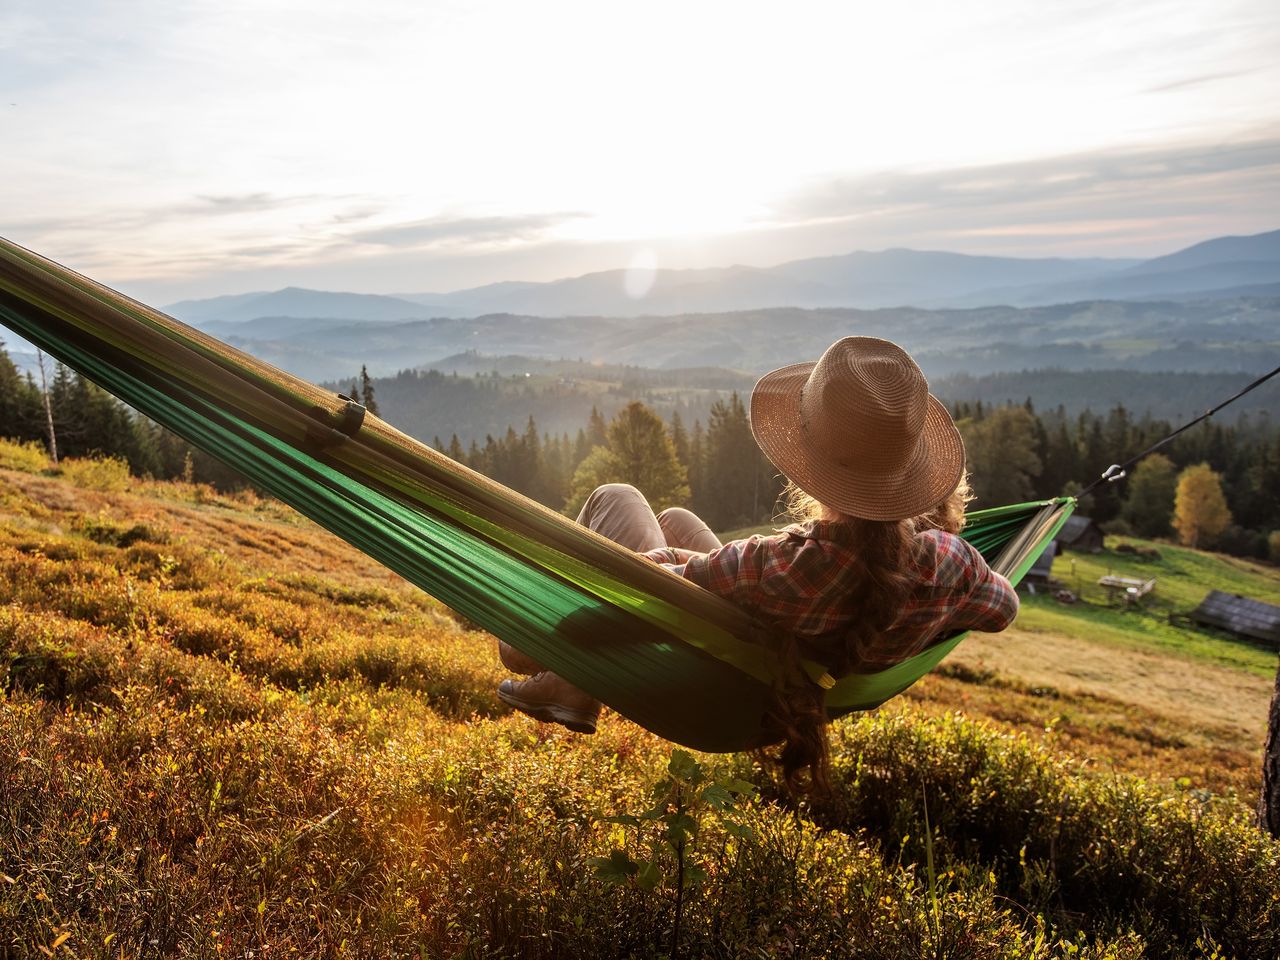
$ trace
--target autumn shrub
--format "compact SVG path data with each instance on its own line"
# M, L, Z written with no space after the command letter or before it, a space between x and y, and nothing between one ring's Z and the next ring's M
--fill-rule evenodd
M839 796L821 821L836 828L869 832L881 838L889 858L904 853L921 860L926 839L949 868L971 863L992 871L1003 894L1025 905L1032 913L1055 917L1103 937L1130 930L1141 936L1155 956L1186 956L1206 939L1233 956L1270 956L1280 953L1280 846L1255 828L1240 806L1229 799L1170 793L1131 776L1090 776L1053 752L1051 746L996 732L987 725L955 716L922 722L899 715L876 715L841 727L834 766ZM925 830L926 807L932 830Z
M85 622L65 618L55 614L34 614L13 605L0 606L0 679L8 691L25 691L51 701L61 701L69 698L90 699L108 690L115 675L112 669L112 652L103 631Z
M587 861L615 847L619 825L606 820L650 796L669 761L666 746L623 723L608 724L589 742L512 720L458 724L439 717L407 690L372 690L354 682L324 685L303 693L259 694L260 709L219 716L199 698L177 695L164 677L137 672L117 677L114 701L64 712L20 694L0 703L0 757L21 760L0 787L0 861L15 883L0 886L0 927L9 943L50 944L65 932L76 955L257 953L268 947L310 955L580 957L671 956L672 885L606 884ZM870 833L822 829L808 817L774 804L750 802L732 832L713 819L699 822L695 856L700 872L687 888L678 956L901 957L1018 958L1143 956L1142 938L1123 931L1104 938L1049 924L1006 899L991 870L959 861L928 876L921 858L888 856ZM737 761L716 760L716 770L730 770Z
M107 492L121 492L128 489L132 479L127 462L119 458L108 457L91 459L65 458L59 462L59 472L75 486L85 489Z
M82 517L76 524L76 528L81 535L97 543L126 548L141 541L147 541L158 544L168 544L171 538L168 532L163 529L140 523L129 525L118 524L101 515Z
M242 567L222 540L165 534L151 500L141 522L120 521L122 498L85 495L0 528L0 956L276 956L593 958L800 957L1116 960L1271 955L1276 945L1276 845L1250 829L1231 799L1167 791L1133 779L1095 776L1038 745L967 720L887 713L835 727L837 796L826 807L783 804L770 773L748 756L690 758L607 711L596 737L581 738L509 713L492 694L499 677L490 636L460 630L434 602L377 580ZM262 538L222 512L230 500L197 511L219 536ZM608 879L595 868L623 854L637 866ZM672 791L673 769L699 792L692 806ZM706 787L732 785L732 816L719 816L725 797ZM274 543L286 558L300 529L293 525Z
M38 473L50 467L49 455L43 444L37 441L24 442L13 439L0 439L0 469L6 469L29 473Z

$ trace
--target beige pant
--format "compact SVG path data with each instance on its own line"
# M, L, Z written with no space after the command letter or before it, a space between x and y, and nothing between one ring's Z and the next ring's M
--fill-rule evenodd
M613 483L597 487L588 498L577 518L577 522L623 546L638 552L644 552L664 546L707 553L721 546L721 542L699 517L687 509L675 507L666 509L656 515L641 492L629 484Z
M720 541L696 515L684 508L669 508L656 515L640 491L628 484L607 484L599 487L589 496L580 513L577 522L629 549L642 552L665 546L706 553L722 545ZM559 697L573 700L576 708L588 713L592 708L588 695L572 687L556 675L544 671L528 683L546 685L549 681L554 684Z

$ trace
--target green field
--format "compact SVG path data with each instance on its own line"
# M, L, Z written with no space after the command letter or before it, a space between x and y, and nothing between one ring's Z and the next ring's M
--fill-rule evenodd
M1024 597L1017 625L1026 630L1079 636L1142 649L1149 649L1236 667L1263 676L1275 676L1276 653L1260 645L1222 633L1189 626L1183 619L1214 589L1280 605L1280 570L1253 562L1130 537L1108 537L1106 549L1096 554L1067 552L1054 559L1053 576L1083 601L1067 606L1045 595ZM1109 574L1144 580L1156 578L1156 587L1137 604L1126 605L1112 597L1097 581ZM1158 560L1115 549L1122 544L1157 551Z

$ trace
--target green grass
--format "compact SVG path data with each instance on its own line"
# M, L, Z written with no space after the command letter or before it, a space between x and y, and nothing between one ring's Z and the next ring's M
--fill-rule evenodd
M1242 669L1263 676L1275 675L1276 653L1262 646L1215 631L1192 626L1180 619L1193 610L1214 589L1280 605L1280 569L1248 561L1130 537L1107 537L1107 548L1096 554L1065 552L1055 559L1052 575L1081 598L1081 603L1066 606L1044 595L1024 596L1017 626L1026 630L1063 635L1174 654ZM1131 608L1116 601L1097 581L1107 574L1143 579L1156 578L1155 588ZM1121 543L1159 552L1158 559L1115 550Z
M1099 578L1108 573L1145 579L1157 577L1155 592L1143 600L1150 609L1187 612L1193 608L1213 589L1237 594L1280 606L1280 568L1224 555L1198 551L1164 542L1143 540L1138 538L1109 536L1106 540L1107 549L1097 554L1066 552L1055 559L1053 574L1073 590L1077 579L1084 585L1086 596L1100 601L1106 592L1096 585ZM1122 543L1157 550L1160 559L1146 559L1135 554L1118 552L1115 548Z
M1134 649L1150 650L1241 669L1260 676L1273 677L1276 670L1276 654L1261 647L1223 635L1171 624L1161 615L1147 611L1130 611L1119 608L1084 604L1065 606L1050 598L1042 596L1024 597L1016 626L1027 631L1093 640Z

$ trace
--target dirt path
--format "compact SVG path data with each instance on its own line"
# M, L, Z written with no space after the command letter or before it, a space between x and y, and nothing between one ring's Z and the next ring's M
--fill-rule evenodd
M1229 668L1168 655L1119 648L1105 643L1013 629L999 635L972 634L948 661L976 671L990 671L1021 686L1052 689L1070 697L1095 697L1156 714L1166 729L1176 729L1188 744L1254 751L1262 741L1273 684L1272 680Z

